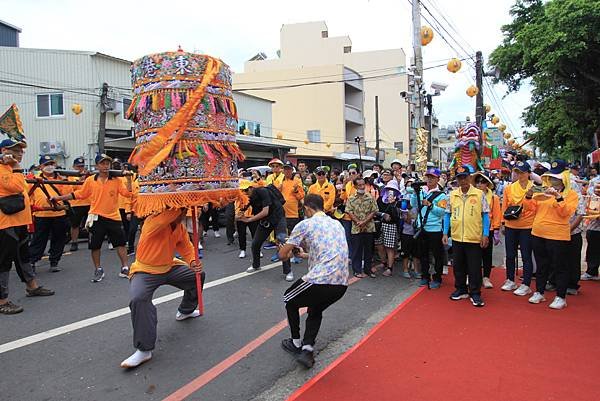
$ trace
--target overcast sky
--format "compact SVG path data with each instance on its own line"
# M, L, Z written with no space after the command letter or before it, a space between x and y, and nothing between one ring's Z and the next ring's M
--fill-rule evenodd
M96 51L125 59L132 60L149 53L176 49L180 44L185 50L203 52L221 58L236 71L243 72L243 62L259 52L264 52L270 57L276 57L276 51L279 47L279 32L282 24L309 21L324 20L328 26L330 36L350 35L354 52L402 47L407 55L407 63L412 53L412 36L411 7L408 0L357 0L249 1L233 0L218 2L196 1L118 1L114 0L92 1L57 0L53 1L31 0L0 0L1 19L22 28L21 47L68 49ZM425 4L446 28L471 55L476 50L482 50L485 58L502 41L501 26L510 22L509 9L515 0L423 0ZM463 63L462 71L456 74L449 73L445 67L427 70L424 75L426 82L439 81L449 86L442 96L434 98L434 106L442 126L474 115L475 98L466 97L465 90L474 80L474 70ZM508 126L508 130L519 137L522 130L521 112L529 103L529 90L524 89L503 99L506 88L498 84L495 88L496 99L491 98L489 91L484 91L484 99ZM423 49L425 67L442 63L458 55L436 34L434 41ZM448 21L458 30L460 37L450 28ZM450 34L443 32L451 44ZM425 17L431 20L424 9Z

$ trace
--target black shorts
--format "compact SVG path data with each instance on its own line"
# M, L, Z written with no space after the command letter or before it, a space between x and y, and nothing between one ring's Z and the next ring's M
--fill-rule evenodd
M83 220L86 219L90 209L90 206L73 206L68 214L71 226L71 228L79 228Z
M407 258L416 256L416 241L413 236L414 235L402 233L401 236L401 249L400 254L402 258Z
M126 242L126 238L121 221L113 220L100 216L99 216L97 221L94 222L90 230L89 249L94 250L101 249L103 241L107 236L113 247L125 246Z

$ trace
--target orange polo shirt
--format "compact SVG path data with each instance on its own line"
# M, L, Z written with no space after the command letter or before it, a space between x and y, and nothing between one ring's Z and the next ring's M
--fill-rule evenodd
M565 197L563 201L559 202L553 197L539 195L530 200L524 200L535 213L532 229L532 235L543 238L553 240L570 241L571 237L571 230L569 221L577 209L579 198L575 190L570 190Z
M52 206L47 197L39 186L31 193L30 201L34 217L59 217L67 215L65 210L37 210L35 209L51 208ZM49 184L44 184L45 188L51 197L63 195L68 193L71 191L64 185L53 184L56 190ZM49 178L43 178L51 180L59 180L63 177L56 176ZM42 172L36 176L39 177L43 177ZM36 184L29 184L30 189Z
M24 175L21 173L13 173L13 170L11 166L4 164L0 164L0 197L15 195L20 193L24 194L25 208L23 211L10 215L6 215L0 211L0 229L19 226L28 225L32 223L32 219L27 184Z
M301 181L296 179L284 179L281 184L281 191L284 198L285 202L283 206L286 218L299 218L299 205L300 201L304 199L305 193Z
M320 195L323 199L324 203L324 212L328 213L333 211L333 205L335 200L336 192L335 186L329 182L325 181L322 186L317 182L309 187L308 193Z
M74 199L70 201L69 202L72 207L89 206L90 206L91 202L89 198L85 199ZM70 176L72 177L68 177L68 181L75 182L82 182L82 184L85 180L85 177L80 177ZM71 193L75 191L81 187L77 185L70 185L69 191L64 193Z
M512 186L521 184L517 181L505 187L503 196L502 209L502 218L503 219L506 227L516 229L528 229L532 228L533 222L535 215L535 211L531 206L530 202L521 201L523 208L519 218L515 220L504 220L503 218L504 213L508 206L516 205L518 204L512 203L512 197L511 192Z
M89 213L101 216L111 220L120 221L121 218L118 207L118 195L129 196L133 195L127 189L124 182L116 176L103 181L98 175L94 175L87 178L81 188L73 192L75 199L82 199L91 198L91 205Z
M142 272L152 274L162 274L167 273L174 265L188 265L195 260L195 251L185 227L182 223L177 224L173 229L171 225L180 214L179 209L169 209L159 214L150 216L145 221L141 232L136 254L136 260L130 267L129 277L138 272ZM175 252L179 253L183 260L174 258Z

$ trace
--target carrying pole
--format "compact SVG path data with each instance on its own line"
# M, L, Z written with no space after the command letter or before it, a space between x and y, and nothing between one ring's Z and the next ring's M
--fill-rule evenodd
M195 251L195 258L202 267L202 262L199 257L199 241L198 224L197 207L193 206L192 209L192 214L193 240L193 244ZM201 315L205 314L204 313L204 307L203 300L201 276L201 272L197 271L195 273L197 291L198 305L198 309Z

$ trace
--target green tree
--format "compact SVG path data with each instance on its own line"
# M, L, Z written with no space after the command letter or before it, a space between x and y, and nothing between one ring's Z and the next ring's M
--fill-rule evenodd
M517 0L510 10L513 21L501 28L504 35L503 43L494 50L490 57L489 65L500 68L501 74L499 80L507 84L509 91L517 91L525 82L532 85L532 104L524 111L524 120L527 126L538 127L533 141L540 149L554 157L569 159L577 158L590 151L595 133L600 134L600 0Z

